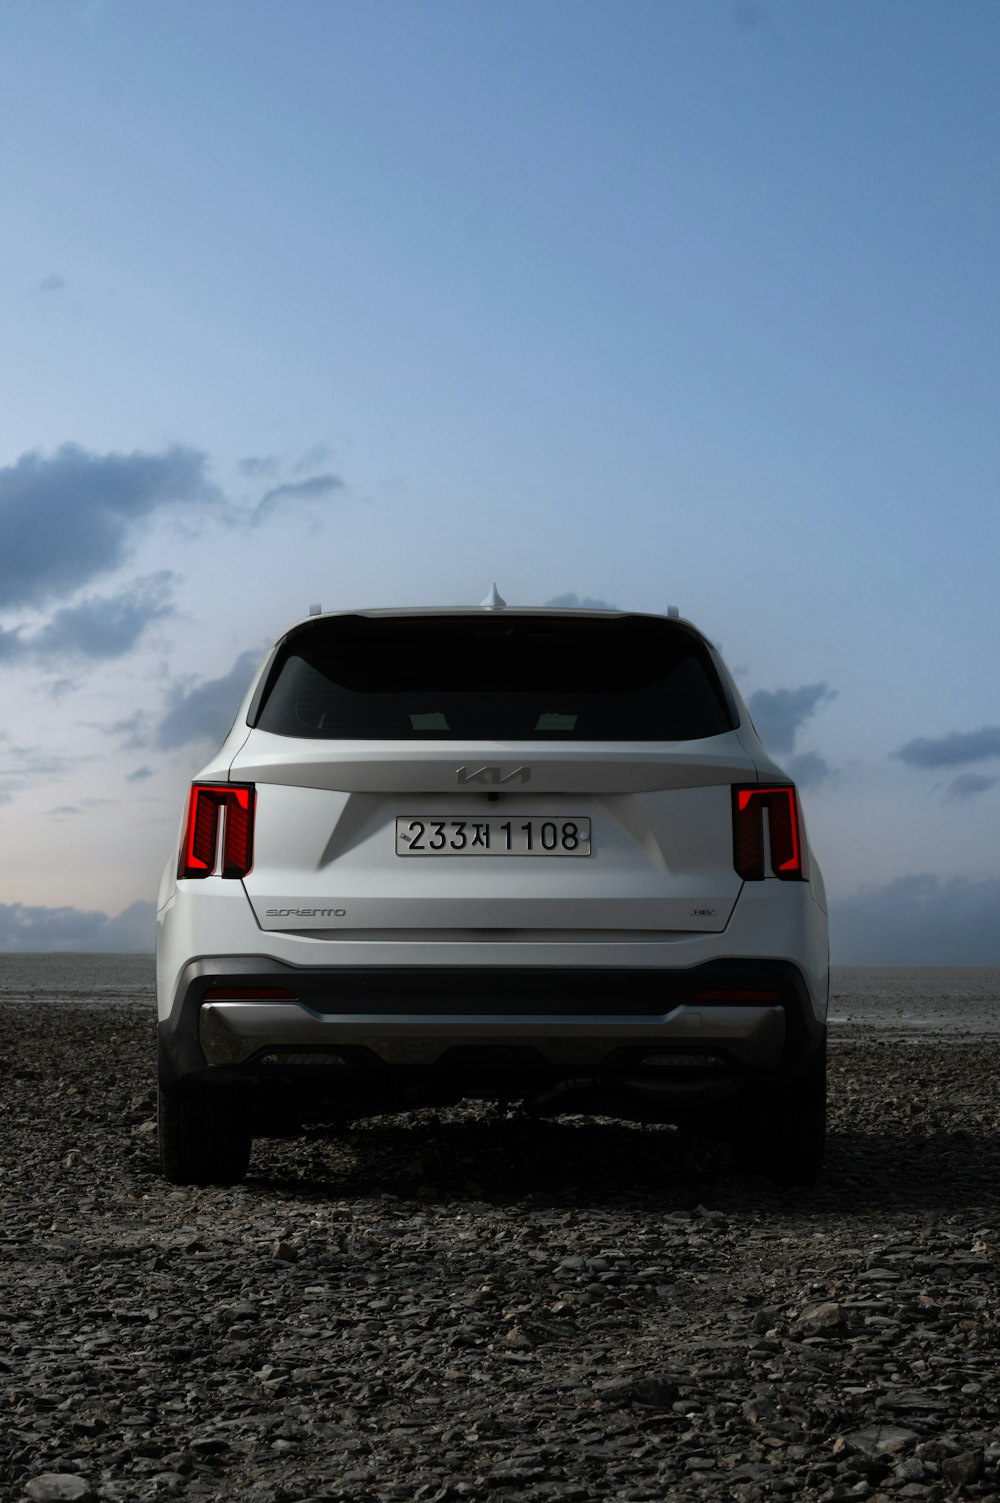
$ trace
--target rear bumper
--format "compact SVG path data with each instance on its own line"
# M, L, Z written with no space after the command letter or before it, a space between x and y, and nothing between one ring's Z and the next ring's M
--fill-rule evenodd
M675 1061L691 1083L709 1079L791 1081L806 1071L825 1039L828 977L827 918L805 883L747 883L724 933L611 940L582 931L572 942L466 937L456 940L338 942L260 932L239 883L217 883L190 900L182 892L161 911L157 962L161 1081L170 1089L239 1083L299 1103L312 1097L392 1103L408 1084L455 1096L491 1093L513 1097L577 1077L605 1083L632 1077L636 1063L666 1082ZM239 996L253 989L285 992L282 998ZM715 995L735 989L744 993L740 1000Z
M300 1084L305 1093L360 1089L379 1077L385 1089L393 1076L432 1074L474 1087L510 1074L512 1078L614 1073L644 1059L650 1069L668 1070L683 1059L686 1077L792 1078L804 1070L822 1043L826 1023L816 1017L803 973L788 962L714 961L682 971L525 968L469 969L339 968L300 971L269 958L225 957L189 963L169 1017L160 1023L161 1078L169 1085L247 1082L262 1086ZM233 995L285 991L286 997Z
M569 1069L600 1068L611 1050L638 1045L651 1049L696 1050L727 1059L744 1070L774 1069L780 1062L786 1034L784 1011L777 1005L691 1007L682 1005L651 1024L647 1017L605 1016L576 1020L568 1029L559 1018L538 1016L513 1020L504 1016L457 1017L429 1015L419 1019L398 1015L339 1015L335 1018L320 1017L306 1007L225 1002L203 1005L199 1023L200 1043L208 1065L246 1065L263 1057L267 1066L283 1064L282 1053L297 1057L299 1051L317 1050L317 1060L343 1046L338 1065L361 1047L387 1066L438 1066L454 1048L472 1043L484 1049L492 1045L528 1044L552 1066Z

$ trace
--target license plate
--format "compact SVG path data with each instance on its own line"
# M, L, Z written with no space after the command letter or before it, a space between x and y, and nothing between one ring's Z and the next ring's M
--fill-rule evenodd
M475 819L396 818L395 853L401 856L525 856L578 857L591 855L591 831L589 818L556 819L492 816L485 816Z

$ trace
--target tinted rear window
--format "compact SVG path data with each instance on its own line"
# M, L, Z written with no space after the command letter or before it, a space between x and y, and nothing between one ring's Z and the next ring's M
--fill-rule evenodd
M275 734L318 739L482 740L687 740L716 735L736 724L704 642L682 625L647 617L553 618L505 617L347 617L307 624L289 636L271 668L254 724Z

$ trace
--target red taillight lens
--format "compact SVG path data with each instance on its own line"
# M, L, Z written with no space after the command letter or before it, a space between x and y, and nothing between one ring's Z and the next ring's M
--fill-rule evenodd
M178 877L199 878L213 876L219 864L219 827L221 813L223 828L220 876L227 878L241 878L251 870L252 858L255 788L251 785L216 785L194 784L191 791L178 868Z
M734 848L734 867L743 880L763 880L765 872L764 811L767 810L771 872L783 880L805 880L796 790L792 785L753 785L733 787Z

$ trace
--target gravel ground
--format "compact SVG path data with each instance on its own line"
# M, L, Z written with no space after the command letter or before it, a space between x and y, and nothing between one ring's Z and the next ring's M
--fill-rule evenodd
M676 1500L1000 1498L997 1285L1000 1038L961 1042L835 1027L832 1056L832 1135L826 1177L814 1192L783 1192L731 1173L726 1153L665 1128L637 1129L591 1118L537 1123L476 1108L363 1122L339 1138L256 1145L251 1179L234 1190L175 1190L158 1178L152 1091L153 1022L148 1005L75 1006L0 1004L0 1498L13 1499L426 1500Z

